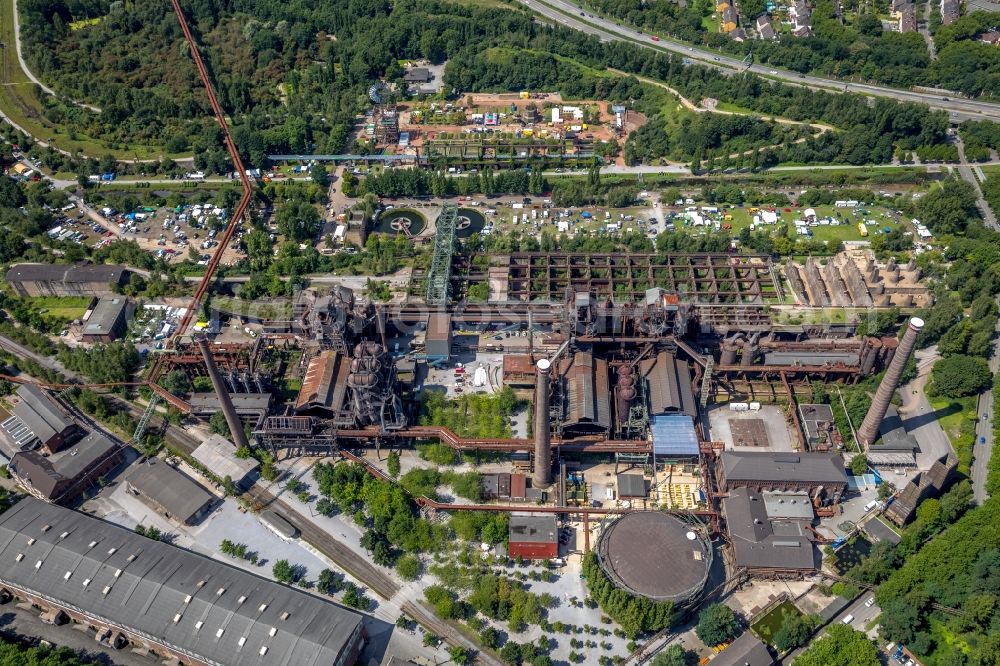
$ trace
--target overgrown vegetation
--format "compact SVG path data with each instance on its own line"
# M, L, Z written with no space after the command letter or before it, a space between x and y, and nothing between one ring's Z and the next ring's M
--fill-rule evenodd
M420 424L442 426L463 437L494 438L509 437L511 433L510 418L519 404L511 387L505 387L494 395L478 394L465 394L450 400L441 392L433 391L423 391L420 400Z
M674 605L670 602L653 602L646 598L631 595L615 585L601 570L596 554L591 551L585 554L583 561L582 575L586 580L588 589L591 595L605 613L618 623L631 639L643 633L658 631L672 624L674 617Z

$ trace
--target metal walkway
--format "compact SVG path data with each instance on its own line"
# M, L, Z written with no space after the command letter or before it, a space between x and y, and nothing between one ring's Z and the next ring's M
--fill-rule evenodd
M449 298L451 270L457 220L457 207L453 204L445 204L436 222L436 232L434 242L433 255L430 268L427 274L426 303L430 306L447 306Z

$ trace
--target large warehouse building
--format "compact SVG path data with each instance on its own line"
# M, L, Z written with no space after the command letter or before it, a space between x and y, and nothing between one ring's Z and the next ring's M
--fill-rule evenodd
M841 454L836 452L822 453L787 453L726 451L721 454L716 470L720 492L727 492L734 488L745 487L766 490L800 491L810 493L821 491L836 504L847 488L847 475Z
M56 453L66 448L80 435L81 431L66 408L41 388L33 384L23 384L18 388L11 411L11 416L3 421L0 437L0 448L9 457L23 450L30 450L40 447L48 454Z
M94 264L73 266L46 264L17 264L10 268L6 275L6 280L16 294L22 297L57 296L110 296L115 294L115 288L123 285L127 279L129 272L125 266Z
M97 631L95 638L116 645L132 643L152 650L165 659L194 666L298 664L314 666L344 666L355 663L365 639L361 616L327 601L183 549L137 535L131 531L81 513L27 498L0 515L0 590Z

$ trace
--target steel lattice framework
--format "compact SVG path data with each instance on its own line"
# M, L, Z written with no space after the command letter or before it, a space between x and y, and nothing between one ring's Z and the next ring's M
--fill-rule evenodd
M436 221L436 230L432 261L427 277L426 301L429 306L447 306L450 292L450 279L457 219L457 207L453 204L446 204Z

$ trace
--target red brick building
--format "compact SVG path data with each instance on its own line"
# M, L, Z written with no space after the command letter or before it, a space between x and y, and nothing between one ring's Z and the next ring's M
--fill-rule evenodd
M510 519L509 532L508 553L510 557L515 558L519 556L525 559L551 559L557 557L559 545L557 524L555 515L535 515L513 514Z

